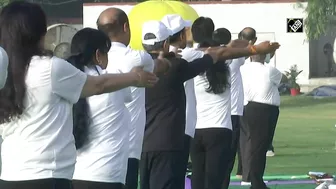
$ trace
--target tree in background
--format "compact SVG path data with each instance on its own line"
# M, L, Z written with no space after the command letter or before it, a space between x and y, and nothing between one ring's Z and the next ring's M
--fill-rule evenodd
M304 22L305 26L305 29L308 39L317 39L321 36L325 35L328 31L328 30L331 25L335 25L336 27L336 0L307 0L303 2L307 2L308 4L309 5L305 6L301 3L299 3L299 7L304 9L308 16L307 17ZM335 33L336 33L336 31L331 31Z
M9 0L0 0L0 8L6 5L11 1Z

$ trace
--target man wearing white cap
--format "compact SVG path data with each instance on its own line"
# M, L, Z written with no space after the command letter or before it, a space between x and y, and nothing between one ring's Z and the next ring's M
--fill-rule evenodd
M184 144L186 116L185 117L186 105L186 100L184 87L183 83L209 68L217 59L217 53L213 52L208 55L206 51L204 57L196 60L191 63L176 57L172 54L166 58L171 62L171 68L165 75L161 76L157 84L149 90L146 89L146 124L140 166L141 189L183 189L184 187L186 160L185 162L185 148ZM173 32L167 28L161 21L148 21L143 24L142 33L142 41L144 49L154 58L158 57L160 52L169 53L169 38Z
M186 98L186 115L185 138L185 165L187 165L189 157L190 141L194 136L195 132L195 128L197 119L196 104L196 100L194 86L194 80L190 79L184 83ZM192 23L191 21L187 21L183 19L180 15L174 14L165 15L161 21L172 31L173 35L169 37L170 46L170 50L176 53L178 49L185 49L187 44L186 33L186 28L191 27ZM192 61L182 56L182 58L188 61Z

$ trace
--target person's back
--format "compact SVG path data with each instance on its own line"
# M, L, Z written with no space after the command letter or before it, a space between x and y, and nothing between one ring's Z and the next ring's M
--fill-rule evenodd
M184 64L184 60L172 57L167 59L172 63L172 67L170 69L165 75L161 76L157 84L152 89L146 89L146 112L147 116L146 125L146 130L144 140L144 152L148 149L153 150L173 150L180 147L183 141L179 139L183 139L185 126L185 115L186 99L183 81L179 75L179 65L182 60ZM158 55L153 55L154 59ZM152 141L158 141L155 143Z
M267 65L265 65L259 62L251 62L247 63L241 67L244 89L244 97L245 103L251 101L273 105L280 106L280 96L278 90L278 86L281 80L282 74L279 70L274 67Z
M33 56L27 71L25 83L27 88L24 103L25 108L19 119L14 119L10 122L2 124L4 141L2 144L2 173L1 178L10 180L17 179L26 179L28 175L47 177L50 175L61 178L71 178L73 173L73 166L76 161L76 150L73 144L74 140L72 133L71 103L75 103L79 99L80 92L84 84L86 76L81 80L72 80L73 85L68 85L68 91L64 90L64 84L68 82L62 82L62 79L67 80L61 76L67 76L74 68L67 62L61 59L55 57L39 56ZM43 165L43 169L33 169L41 165Z
M211 127L216 128L216 127L221 128L224 126L229 129L232 129L231 119L230 114L231 116L231 108L230 110L231 105L230 88L228 87L223 93L219 94L215 94L211 92L207 92L206 90L209 86L209 83L205 75L199 75L194 78L195 84L195 90L197 102L197 115L198 115L197 119L196 128L199 129L204 128L208 128L211 124Z
M124 125L125 114L122 110L124 107L124 98L123 89L115 92L92 96L87 98L86 99L89 106L89 110L90 114L87 140L81 148L77 150L77 162L75 167L75 171L73 179L78 180L88 180L98 182L122 182L125 178L126 169L127 165L127 161L122 161L128 159L128 148L129 130L128 125ZM107 73L97 66L96 68L85 68L85 73L94 76Z

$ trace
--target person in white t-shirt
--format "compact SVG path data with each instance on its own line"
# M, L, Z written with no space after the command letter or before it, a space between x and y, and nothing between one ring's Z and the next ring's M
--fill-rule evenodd
M249 185L251 184L250 179L248 175L242 173L243 167L244 162L248 161L243 159L247 158L249 157L244 156L245 143L246 144L248 139L247 132L248 131L246 122L245 124L241 118L241 120L240 126L240 130L239 143L237 152L238 160L237 173L237 177L242 178L242 185ZM251 45L255 44L257 40L257 36L256 31L254 28L250 27L245 27L238 35L238 39L247 40ZM266 56L265 63L269 63L271 58L276 54L273 51L272 53L268 53ZM271 141L269 145L268 152L274 155L274 149ZM246 57L245 63L247 63L251 62L251 58L250 57Z
M125 106L124 102L125 96L125 90L120 90L115 92L92 96L88 98L82 98L73 106L74 134L77 151L77 160L73 180L73 185L74 189L89 188L97 188L122 189L125 182L128 154L129 152L128 147L129 129L124 123L124 117L129 115L124 113ZM89 28L84 28L76 33L71 42L71 53L75 54L69 58L70 62L79 69L89 75L96 76L106 74L105 70L108 61L107 54L110 49L111 45L110 39L101 31Z
M0 48L0 73L1 71L0 76L0 88L1 90L4 86L6 82L7 76L8 59L8 56L5 50L1 47Z
M235 160L236 155L239 143L240 127L240 119L243 114L244 102L244 96L242 78L240 71L240 67L245 63L245 57L240 57L242 58L233 59L229 64L231 79L231 111L232 133L231 156L229 160L228 171L225 177L223 182L222 189L229 189L230 179L231 173L234 166ZM231 32L225 28L219 28L214 31L213 35L213 39L218 42L222 45L228 45L231 40ZM244 47L248 46L249 42L245 40L245 43L241 43L239 47Z
M232 132L230 90L230 72L228 64L224 61L216 64L203 73L194 78L194 83L197 105L197 117L195 137L192 141L191 148L192 172L192 188L197 189L212 188L217 189L221 188L223 180L227 171L231 149ZM208 19L196 19L192 27L192 35L199 39L198 43L200 48L212 47L221 45L212 39L213 27L200 27L206 23L211 24L212 20ZM210 35L204 35L208 33Z
M97 25L98 29L104 32L109 37L112 42L112 45L108 55L110 59L106 69L110 73L126 73L136 66L142 66L144 71L153 72L159 75L169 69L168 64L160 64L163 62L158 62L159 60L154 61L148 53L144 51L134 50L127 46L130 44L130 33L128 17L123 10L116 8L108 8L101 13L97 21ZM138 184L139 162L142 150L145 125L146 121L145 102L145 90L141 88L132 87L128 89L130 98L126 105L129 116L125 121L125 125L128 124L130 129L129 134L129 151L126 181L126 185L128 189L138 189Z
M267 187L263 181L263 177L266 161L266 152L273 137L279 113L280 97L278 89L282 77L282 73L274 67L264 64L266 54L262 54L260 55L255 55L251 57L252 62L246 64L241 67L241 71L244 88L244 98L245 104L243 120L247 127L247 134L249 139L245 145L245 152L244 150L245 161L243 167L243 177L245 174L250 178L251 184L251 189L266 189Z
M137 86L152 86L157 82L157 78L152 74L138 69L133 72L125 74L106 74L99 76L88 76L64 60L43 54L44 39L47 29L46 15L39 5L23 1L16 1L4 6L0 14L0 43L9 56L9 66L14 69L8 73L7 84L0 92L0 125L3 129L2 135L3 139L1 156L2 160L1 188L12 189L31 189L35 188L52 189L70 189L76 161L76 151L73 134L72 107L79 99L99 94L112 92L132 85Z

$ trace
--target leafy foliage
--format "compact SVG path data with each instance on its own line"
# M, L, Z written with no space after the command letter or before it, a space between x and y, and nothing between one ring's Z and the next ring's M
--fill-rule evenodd
M307 14L307 17L304 22L305 26L305 29L308 39L317 39L321 36L326 34L331 24L336 23L336 0L308 0L304 1L307 2L307 6L301 3L298 4L300 9L302 7Z
M0 0L0 8L6 5L11 1L9 0Z
M297 65L294 65L290 67L289 71L285 71L285 75L287 76L289 83L291 87L292 88L300 89L298 88L300 88L296 81L297 81L297 79L298 75L302 73L303 70L300 70L299 72Z

